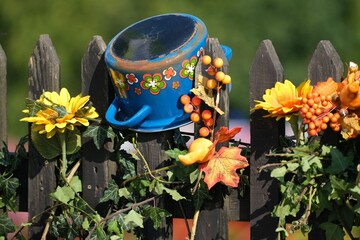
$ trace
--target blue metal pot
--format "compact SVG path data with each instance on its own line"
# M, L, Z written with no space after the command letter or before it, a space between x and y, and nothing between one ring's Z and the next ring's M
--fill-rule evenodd
M129 129L141 132L157 132L176 128L190 123L189 115L183 112L183 106L179 100L182 94L189 94L194 82L194 70L200 55L206 45L208 34L205 24L197 17L187 14L164 14L145 19L130 26L119 33L110 41L105 52L105 61L110 71L116 93L116 97L106 112L106 119L113 126L120 129Z

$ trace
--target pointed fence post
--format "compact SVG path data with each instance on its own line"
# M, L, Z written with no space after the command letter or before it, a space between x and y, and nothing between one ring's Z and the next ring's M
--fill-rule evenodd
M29 83L29 98L35 100L39 98L43 91L55 91L59 92L60 88L60 62L56 53L56 51L49 36L41 34L30 58L28 66L29 72L28 85ZM41 157L30 141L29 146L28 180L28 203L29 221L36 215L44 212L49 207L53 205L53 201L49 198L49 194L55 190L56 184L55 168L56 160L49 161ZM29 239L40 239L48 214L43 214L41 218L34 219L34 224L29 227ZM31 135L31 131L29 128L29 132Z
M200 211L196 231L196 239L228 239L228 213L227 215L228 206L225 204L230 202L224 200L224 185L220 184L216 184L211 190L211 194L215 197L210 201L205 201L203 207ZM224 115L218 115L216 119L216 125L214 129L215 134L222 126L229 127L229 89L225 84L221 90L219 104L219 108L224 111ZM223 59L224 63L223 67L220 69L226 74L228 74L228 70L229 64L225 56L218 39L210 38L205 50L205 54L210 56L212 59L219 57ZM198 64L196 68L196 75L200 74L204 75L205 67L199 67L203 64ZM216 151L218 150L223 146L228 146L228 143L218 144ZM198 136L197 131L198 127L195 127L195 136Z
M338 54L333 46L330 41L326 40L319 41L319 44L314 52L310 62L308 66L308 76L312 83L313 84L322 81L326 81L328 77L332 77L334 80L339 82L344 72L344 68L343 63L340 58Z
M276 239L275 229L277 228L277 219L271 217L271 212L273 209L274 205L278 203L279 193L278 187L275 181L271 179L270 172L258 172L258 168L263 165L269 163L269 159L265 155L279 144L279 136L284 135L285 133L284 121L277 121L272 118L262 118L267 113L263 110L251 111L250 118L251 146L250 169L250 213L251 239L257 240L266 239ZM283 69L275 50L270 40L264 40L260 45L251 66L249 79L250 81L250 109L255 106L254 100L261 100L265 90L274 86L275 82L284 80Z
M105 120L106 111L114 94L104 60L104 53L106 46L101 36L94 36L88 46L88 48L82 59L81 71L82 75L82 96L90 95L90 100L98 113L101 119ZM91 207L95 209L104 191L107 186L112 174L115 174L116 170L116 163L109 160L112 143L107 143L101 149L97 149L92 140L83 143L82 179L83 187L83 197ZM101 209L96 209L101 212Z
M0 148L1 150L4 146L3 142L7 143L7 82L6 78L7 72L7 58L5 53L1 45L0 46Z
M333 77L334 81L341 82L344 71L344 67L340 57L333 46L329 40L323 40L318 43L316 50L314 52L308 67L308 76L312 83L312 85L316 85L317 82L326 81L328 77ZM312 231L309 233L308 238L310 240L321 240L325 239L325 234L323 230L319 228L319 220L326 219L328 216L321 215L317 217L314 216L309 220L312 225ZM321 141L322 144L332 145L336 145L339 139L339 135L329 129L329 130L324 132Z

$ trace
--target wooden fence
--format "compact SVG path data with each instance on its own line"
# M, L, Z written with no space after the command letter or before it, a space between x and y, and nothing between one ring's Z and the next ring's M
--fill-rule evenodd
M270 214L278 199L278 190L275 182L270 178L269 173L258 173L258 167L269 162L265 154L278 145L279 136L285 134L284 122L268 118L263 118L264 112L257 111L250 114L251 139L250 176L250 189L244 197L239 197L237 189L233 189L231 196L223 198L221 193L204 207L200 214L196 239L228 239L227 221L250 221L251 229L251 239L276 239L275 230L277 226L277 219L272 218ZM52 200L48 196L55 188L56 183L55 174L55 161L44 161L30 143L28 165L23 168L23 174L29 178L21 178L22 189L19 193L20 197L19 210L29 211L29 219L53 204ZM90 42L81 62L82 84L82 95L91 95L91 100L102 118L114 96L114 92L104 62L104 53L106 45L100 36L95 36ZM34 49L29 61L29 98L37 99L43 91L60 91L60 61L57 56L56 51L48 35L41 35ZM88 142L83 146L82 177L83 189L82 196L91 206L98 209L98 202L107 186L112 174L116 174L111 158L108 145L98 151L92 142ZM264 40L260 44L250 69L249 76L250 85L249 94L250 107L254 107L254 100L261 100L265 89L272 87L276 81L284 81L284 72L275 50L270 40ZM341 60L329 41L320 41L308 66L308 77L314 82L326 80L330 76L339 80L343 73L343 66ZM172 130L160 133L138 133L138 147L150 164L150 168L154 169L167 158L163 151L171 147L168 143L174 134ZM0 145L7 140L6 77L6 56L4 50L0 47ZM166 219L159 231L154 231L149 228L145 227L147 239L172 239L171 224L171 219ZM229 126L229 108L228 91L225 87L220 104L226 113L221 119L217 119L218 125ZM211 56L225 58L218 41L211 38L205 52ZM38 220L29 230L30 239L40 239L39 235L43 230L45 218ZM156 203L166 208L168 204L163 198ZM315 234L311 234L309 238L323 239ZM223 67L223 72L228 72L228 62ZM197 74L204 70L199 65L196 69ZM214 191L222 191L217 186ZM242 97L239 101L245 101Z

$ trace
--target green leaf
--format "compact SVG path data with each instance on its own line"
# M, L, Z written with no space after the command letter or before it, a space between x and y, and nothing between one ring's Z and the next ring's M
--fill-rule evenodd
M16 193L17 189L20 185L19 179L12 177L4 175L0 175L0 194L1 192L0 199L0 205L4 205L8 209L15 211L15 201Z
M71 180L69 184L70 184L71 188L76 192L78 192L76 193L82 192L82 183L79 177L78 176L74 176Z
M118 194L120 198L123 197L129 200L132 199L132 196L128 189L125 187L124 188L120 188L118 192Z
M116 135L112 129L109 125L91 125L90 124L83 134L83 137L92 138L97 149L100 149L104 144L107 139L112 139L116 137Z
M171 196L174 201L178 201L182 199L185 199L185 197L181 195L180 194L177 190L170 189L165 187L164 190L165 191Z
M8 233L14 232L16 229L16 228L12 221L9 217L6 216L6 214L1 214L0 217L0 236L3 236L7 234Z
M35 147L40 154L46 159L53 159L61 154L61 147L59 139L58 134L57 134L51 138L47 138L45 134L40 134L34 131L31 131L31 139ZM65 137L67 154L73 154L80 150L81 146L81 138L80 131L76 128L72 131L65 131L66 136ZM35 127L34 123L32 127Z
M115 181L116 180L111 179L109 183L109 184L108 188L104 191L104 195L100 198L100 203L106 202L111 200L112 201L116 204L117 204L120 198L119 194L119 190L118 186Z
M150 218L153 222L154 229L157 230L162 224L165 220L165 218L170 217L171 215L169 212L164 209L163 209L156 207L150 207L150 206L144 209L144 211L145 215L150 217Z
M166 150L165 153L168 156L173 159L178 159L179 154L180 155L183 155L187 153L189 151L185 150L181 150L177 148L173 148L175 149Z
M340 200L345 199L345 195L349 192L348 191L350 184L345 181L345 180L338 178L334 175L331 175L329 176L331 185L333 189L329 196L329 199Z
M353 151L348 152L348 153L345 157L340 150L336 148L332 148L330 151L331 157L331 165L325 169L326 172L330 174L336 174L340 173L344 171L349 167L353 165L353 161L352 163L354 157L353 154L354 154Z
M284 166L276 168L271 171L271 177L276 178L283 178L285 175L287 171L286 167Z
M119 236L123 235L123 231L117 220L113 218L108 221L107 222L107 232L110 233L114 233L118 235Z
M116 160L119 165L120 165L119 170L122 175L123 180L124 179L127 179L135 176L136 174L136 160L129 154L126 151L122 150L121 150L116 152Z
M325 231L325 235L327 240L335 240L344 239L345 234L341 227L333 223L327 222L320 224L320 228L324 230Z
M61 147L58 138L55 136L49 139L43 134L39 134L38 132L32 131L31 132L31 139L36 149L40 154L40 155L46 159L52 159L60 155L61 153ZM35 126L33 123L32 128Z
M170 195L174 201L178 201L182 199L185 199L185 197L181 196L177 190L175 190L165 187L165 185L161 183L160 182L155 180L156 182L155 190L158 195L161 195L163 192L164 191Z
M137 226L143 228L143 216L138 213L134 210L132 209L125 217L124 222L127 226L129 224Z
M59 185L56 189L56 191L50 194L51 197L58 201L66 204L67 203L75 197L75 192L68 186L60 187Z
M90 229L90 225L89 221L87 217L85 217L83 222L82 223L82 228L87 231Z
M299 163L287 163L286 165L288 170L290 171L294 171L301 165Z

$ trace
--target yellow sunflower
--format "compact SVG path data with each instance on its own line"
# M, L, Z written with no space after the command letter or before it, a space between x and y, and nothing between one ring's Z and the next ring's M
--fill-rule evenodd
M28 114L31 116L20 119L20 121L24 121L34 123L32 130L46 135L47 138L51 138L58 132L63 133L66 129L70 130L74 130L75 126L88 126L91 119L96 119L99 115L89 101L90 97L86 96L82 97L80 93L77 97L71 97L67 89L66 88L62 88L59 95L57 92L44 92L37 101L32 101L28 102L27 107L23 112Z
M269 114L263 117L276 117L276 121L284 117L285 117L286 121L289 121L291 117L301 109L303 105L302 98L306 96L307 93L312 91L313 88L310 84L310 80L305 81L296 88L291 81L285 79L284 83L277 82L273 88L267 89L263 97L264 101L260 101L256 100L257 103L252 110L263 109L269 112Z

